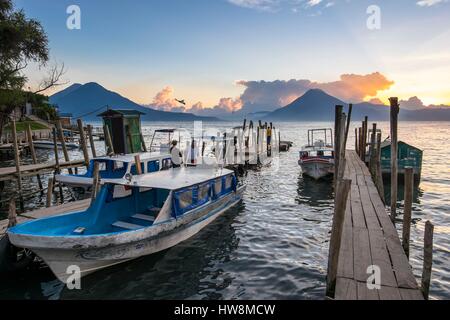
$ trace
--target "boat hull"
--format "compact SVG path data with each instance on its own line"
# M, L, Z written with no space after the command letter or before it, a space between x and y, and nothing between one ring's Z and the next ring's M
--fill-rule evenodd
M25 237L11 233L10 237L13 244L20 247L25 247L31 250L37 255L44 260L59 280L65 283L71 274L67 273L68 267L75 266L79 268L82 277L101 269L164 250L174 246L192 237L222 214L241 200L245 187L240 187L235 191L213 202L208 203L192 212L178 218L147 228L119 234L116 239L109 237L104 239L97 237L91 245L86 240L78 242L68 239L67 243L60 246L51 244L54 239L35 237Z
M299 165L301 166L303 174L304 174L314 179L318 180L322 178L324 178L328 176L333 175L334 171L334 163L330 161L316 160L311 160L307 161L299 160Z

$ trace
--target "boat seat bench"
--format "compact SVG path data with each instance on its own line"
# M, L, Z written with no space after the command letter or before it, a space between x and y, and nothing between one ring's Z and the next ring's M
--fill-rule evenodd
M132 216L132 218L137 219L143 220L151 222L152 222L156 219L152 216L141 214L136 214Z
M122 221L116 221L116 222L112 224L112 226L120 228L129 230L133 230L141 228L145 227L144 226L135 224Z

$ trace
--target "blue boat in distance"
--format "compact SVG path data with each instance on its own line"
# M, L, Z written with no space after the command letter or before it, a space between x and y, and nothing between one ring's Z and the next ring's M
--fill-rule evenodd
M171 155L167 153L147 152L145 153L139 153L123 155L119 155L99 157L90 160L89 166L87 172L83 174L59 174L55 175L55 180L70 187L82 188L89 191L92 186L93 180L94 163L99 163L99 174L101 179L116 179L123 178L128 174L136 175L137 171L135 163L135 156L139 155L141 162L141 167L144 173L150 173L157 172L161 170L166 170L172 167Z
M79 268L81 277L107 267L172 247L194 235L242 199L245 186L238 182L233 171L219 168L207 169L192 167L178 168L114 180L102 181L102 186L96 198L89 208L84 211L76 212L35 220L18 225L8 230L8 236L11 243L17 247L29 249L42 258L60 280L66 282L71 273L69 267Z

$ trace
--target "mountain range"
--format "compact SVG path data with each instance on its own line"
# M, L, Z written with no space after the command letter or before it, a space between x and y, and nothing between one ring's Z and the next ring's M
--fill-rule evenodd
M208 117L198 116L191 113L170 112L155 110L138 104L112 91L106 89L97 83L91 82L84 84L74 84L63 90L56 93L49 98L49 102L54 105L57 105L58 109L61 113L71 113L73 117L91 120L98 120L97 115L107 109L107 107L125 109L134 109L143 112L141 119L145 121L195 121L199 120L206 121L215 121L220 120L214 117Z
M332 121L334 118L334 109L335 105L349 106L347 103L334 97L319 89L312 89L288 105L278 109L266 115L263 119L273 121ZM450 108L432 108L430 107L417 110L409 110L400 108L399 120L407 121L450 121ZM362 120L366 115L370 120L381 121L388 121L390 118L390 107L385 105L364 102L353 104L352 115L352 120Z
M74 84L50 97L48 102L58 106L59 111L63 113L72 113L74 117L91 120L99 119L95 116L108 108L134 109L144 113L141 118L145 121L219 121L218 117L202 116L184 112L172 112L155 110L136 103L112 91L108 90L94 82L83 84ZM263 111L246 114L244 108L233 114L224 114L222 118L228 120L241 120L245 117L249 119L261 119L267 121L333 121L335 105L349 106L346 102L334 97L319 89L311 89L291 103L272 112ZM450 107L439 108L430 107L417 110L409 110L400 108L399 120L410 121L450 121ZM389 121L390 114L388 106L366 102L353 104L352 120L361 120L366 116L375 121Z

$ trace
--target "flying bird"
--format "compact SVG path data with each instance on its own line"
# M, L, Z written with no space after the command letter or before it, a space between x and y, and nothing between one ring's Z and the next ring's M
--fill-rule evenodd
M183 100L174 99L181 104L186 105L184 98Z

